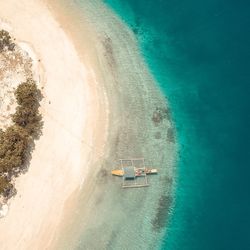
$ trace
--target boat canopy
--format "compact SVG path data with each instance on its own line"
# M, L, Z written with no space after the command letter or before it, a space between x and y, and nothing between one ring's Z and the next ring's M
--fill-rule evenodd
M127 167L123 167L124 174L124 178L127 179L135 179L135 171L133 166L129 166Z

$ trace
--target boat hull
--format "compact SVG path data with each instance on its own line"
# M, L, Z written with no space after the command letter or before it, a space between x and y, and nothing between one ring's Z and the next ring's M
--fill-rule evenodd
M139 176L138 177L146 173L148 175L152 174L156 174L158 173L157 169L144 169L146 170L139 168L135 170L135 176ZM124 173L124 171L120 169L114 169L116 170L112 170L111 173L112 175L116 176L123 177Z
M121 178L124 174L124 171L123 170L115 169L117 170L113 170L112 169L111 174L115 176L120 176Z

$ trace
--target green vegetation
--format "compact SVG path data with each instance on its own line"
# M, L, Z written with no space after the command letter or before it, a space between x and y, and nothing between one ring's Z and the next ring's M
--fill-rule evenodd
M0 52L1 52L6 48L11 51L13 51L15 49L15 45L12 41L11 37L8 32L4 30L0 30Z
M15 95L18 105L15 113L12 117L13 125L8 128L4 131L0 130L0 195L8 199L17 192L11 182L13 176L16 177L25 170L25 166L30 158L31 146L35 139L37 139L41 133L42 123L42 118L39 112L39 102L42 97L41 93L33 79L29 79L25 82L21 83L15 91Z
M34 138L39 137L41 131L42 125L42 121L41 123L42 118L38 111L39 105L39 100L40 102L42 96L40 91L37 87L36 83L31 79L28 79L27 81L19 85L15 92L15 96L18 104L19 105L16 110L15 114L12 117L12 121L17 125L25 129L30 136Z
M5 197L9 197L13 196L14 193L15 195L15 191L16 191L12 183L10 183L6 177L0 177L0 193Z
M0 195L7 199L13 196L16 192L14 185L12 183L13 177L17 177L27 169L28 162L31 157L31 151L34 144L34 140L38 138L41 134L42 124L42 118L39 112L39 102L42 97L41 93L33 79L27 79L27 81L20 84L15 91L15 95L18 106L17 105L16 111L12 116L13 124L4 131L0 129ZM4 30L0 30L0 53L7 50L12 51L16 48L9 33Z

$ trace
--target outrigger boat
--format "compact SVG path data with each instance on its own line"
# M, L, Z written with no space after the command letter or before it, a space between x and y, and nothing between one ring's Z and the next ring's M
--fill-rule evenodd
M157 169L141 168L134 168L134 172L136 177L138 177L142 175L144 175L157 174L158 173ZM112 175L122 177L124 176L124 170L120 169L114 169L116 170L112 170L111 173Z
M115 169L111 171L111 174L115 176L122 177L122 188L133 188L148 187L149 185L147 177L147 175L156 174L158 173L157 169L153 168L147 168L145 167L144 158L133 158L129 159L121 159L119 160L120 164L120 168L119 169Z

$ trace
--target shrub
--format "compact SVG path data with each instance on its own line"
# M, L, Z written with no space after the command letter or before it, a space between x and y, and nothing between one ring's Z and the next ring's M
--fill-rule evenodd
M27 132L23 128L14 125L8 128L7 128L5 132L1 134L0 139L0 170L1 174L5 173L10 174L19 170L17 169L24 164L27 158L28 154L28 148L29 144L31 141L29 136Z
M41 98L41 93L33 79L28 79L27 81L20 84L17 88L15 92L15 95L18 105L22 106L28 107L33 110L37 109L39 106L39 101Z
M12 41L11 37L8 32L4 30L0 30L0 52L2 52L5 48L5 47L9 50L13 51L15 47L15 45Z
M39 113L39 101L42 96L40 90L38 89L34 80L28 79L27 81L20 84L15 91L15 95L18 105L15 112L12 117L13 125L8 128L4 131L0 129L0 194L8 198L12 196L16 191L12 183L11 182L12 176L18 176L22 171L30 156L31 146L32 143L35 138L40 135L42 126L42 117Z
M39 107L39 100L40 102L42 96L40 91L37 87L36 82L32 79L28 79L27 81L20 84L17 88L15 92L15 96L18 104L19 105L16 110L15 114L12 117L12 121L17 125L21 127L25 128L28 134L33 137L38 137L40 134L42 126L42 118L40 114L38 109Z
M10 182L9 181L6 177L0 177L0 192L5 198L9 198L14 194L15 194L16 191L12 183Z
M33 108L29 107L18 106L15 113L12 117L12 121L17 125L25 129L29 135L34 136L38 135L41 130L42 124L42 117L38 112L38 110Z
M42 97L41 93L33 79L27 79L26 82L21 83L17 88L15 92L15 97L18 105L15 113L12 117L13 125L8 128L4 131L0 129L0 193L4 198L8 199L16 193L16 190L14 186L11 182L13 176L18 176L22 171L30 158L31 150L31 146L35 139L41 134L42 124L42 117L39 113L39 102ZM15 43L13 43L11 37L8 32L4 30L0 30L0 52L6 49L13 51L15 48Z

